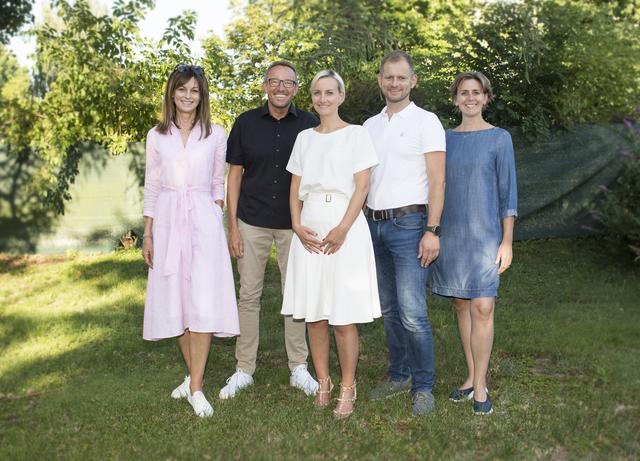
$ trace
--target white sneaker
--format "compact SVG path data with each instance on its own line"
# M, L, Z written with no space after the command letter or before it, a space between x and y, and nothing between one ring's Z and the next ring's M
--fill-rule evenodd
M202 417L208 417L212 416L214 411L213 408L207 400L203 393L201 391L197 391L192 395L189 393L187 397L189 402L193 408L197 416Z
M302 364L295 367L291 373L290 382L291 386L298 388L304 391L306 395L314 395L319 388L319 384L309 373L306 365Z
M223 387L220 391L219 395L220 399L226 399L233 398L238 391L249 386L253 384L253 379L251 375L238 368L236 372L226 380L227 385Z
M171 392L171 397L175 399L188 398L190 391L190 376L186 376L183 382Z

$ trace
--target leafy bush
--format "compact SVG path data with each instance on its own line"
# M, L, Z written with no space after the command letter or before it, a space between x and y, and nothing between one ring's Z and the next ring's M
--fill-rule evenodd
M640 126L625 119L625 125L633 142L631 148L620 153L626 158L622 173L611 187L600 186L602 198L597 205L597 210L594 216L602 225L604 230L609 236L621 240L635 255L635 260L640 262Z
M30 84L29 107L24 120L0 127L0 144L10 144L10 131L19 131L21 142L37 159L26 163L34 167L32 186L41 204L62 214L82 156L78 146L88 142L103 146L112 154L121 154L133 142L143 140L146 132L156 121L166 77L177 62L200 62L210 81L213 119L229 128L236 115L264 101L259 87L266 64L281 57L292 61L300 70L301 86L295 103L309 109L308 83L314 73L325 67L337 69L347 82L348 99L340 110L347 121L358 123L378 112L384 103L374 78L381 57L393 48L405 49L414 57L419 83L412 96L417 104L437 113L447 126L458 121L447 90L457 72L480 69L493 81L497 96L486 115L493 124L520 129L531 140L556 128L571 128L574 124L620 121L640 99L640 33L637 0L600 1L534 0L525 2L472 0L336 0L254 0L236 3L234 20L226 29L224 39L213 35L204 41L205 56L197 61L187 43L194 38L195 14L187 11L169 21L164 37L156 44L142 38L137 26L154 4L153 0L116 0L109 14L95 13L88 0L55 0L52 20L33 28L37 49L32 81L25 73L24 82ZM135 156L133 167L142 172L141 156ZM2 65L0 81L9 68Z
M491 2L479 14L463 60L469 68L485 72L494 85L498 97L488 110L488 118L501 126L520 127L530 140L547 133L551 127L571 128L575 124L585 123L620 121L623 115L632 113L640 97L640 66L640 36L637 22L621 19L611 5L592 2L570 2L555 0L539 0L528 2Z

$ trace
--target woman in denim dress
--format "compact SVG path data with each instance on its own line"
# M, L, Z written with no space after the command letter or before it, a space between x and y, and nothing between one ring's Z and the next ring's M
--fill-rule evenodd
M493 410L486 383L486 376L493 342L495 298L498 292L499 275L509 268L512 261L513 226L517 212L517 197L514 153L510 134L506 130L491 125L484 120L483 111L494 98L489 80L481 72L467 72L457 76L451 88L453 102L462 115L461 125L446 132L447 158L445 203L441 221L440 256L432 266L430 275L432 293L452 298L456 309L459 331L468 371L467 377L460 387L452 391L449 397L454 403L473 399L474 414L490 414Z

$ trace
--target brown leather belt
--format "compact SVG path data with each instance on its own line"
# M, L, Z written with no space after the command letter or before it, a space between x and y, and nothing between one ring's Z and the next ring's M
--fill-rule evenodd
M410 205L392 209L378 210L373 210L366 206L364 208L364 213L366 217L375 221L386 220L394 218L399 218L405 215L412 213L420 212L425 213L427 212L427 206L414 204L415 205Z

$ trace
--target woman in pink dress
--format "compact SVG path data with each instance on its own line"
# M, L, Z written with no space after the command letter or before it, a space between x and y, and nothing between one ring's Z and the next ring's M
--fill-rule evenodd
M204 374L212 335L226 337L239 335L239 329L233 275L223 226L224 168L226 149L226 136L222 127L210 124L209 88L201 67L180 64L174 69L167 81L160 124L148 131L146 147L146 170L144 192L144 220L143 255L149 269L144 318L143 339L154 340L176 337L189 374L171 394L173 398L187 398L198 417L210 416L214 411L202 392Z

